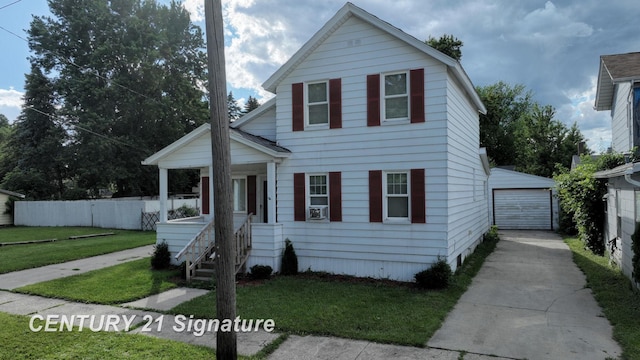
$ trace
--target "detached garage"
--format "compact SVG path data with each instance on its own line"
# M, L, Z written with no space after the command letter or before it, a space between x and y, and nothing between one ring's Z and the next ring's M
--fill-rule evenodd
M499 168L492 168L488 183L490 194L489 198L490 220L493 225L497 225L501 229L548 230L558 229L558 202L555 190L555 180Z

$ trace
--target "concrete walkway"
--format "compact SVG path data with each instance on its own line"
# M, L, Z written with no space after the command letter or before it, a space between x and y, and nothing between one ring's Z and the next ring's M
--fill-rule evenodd
M0 289L11 290L28 285L69 276L107 267L142 258L151 256L154 250L154 244L145 246L77 260L30 269L8 273L0 274Z
M372 359L462 359L469 360L532 359L602 359L620 356L621 349L611 338L611 326L603 316L589 289L585 289L585 277L572 262L570 250L556 234L548 232L523 232L503 231L496 251L489 256L467 292L462 297L441 328L423 348L409 347L321 336L291 336L270 355L268 359ZM33 316L86 315L109 316L134 320L133 324L145 324L149 319L154 320L148 328L138 327L129 332L206 346L214 347L215 332L198 336L192 331L176 331L172 326L182 324L176 316L164 314L153 310L165 311L206 291L180 288L119 306L92 305L0 291L0 312ZM0 275L0 289L14 289L25 285L58 278L113 265L151 255L152 247L143 247L61 264ZM238 334L238 352L243 355L253 355L278 338L279 334L258 331ZM90 319L75 319L74 324L88 326ZM112 328L106 330L126 331L122 322L116 329ZM158 327L156 319L162 319L162 327Z
M568 247L557 234L549 232L523 231L500 231L501 240L493 253L489 256L469 288L449 315L441 328L426 344L430 347L518 359L595 359L616 358L622 353L620 347L612 338L612 328L594 299L591 290L585 287L586 281L585 277L572 260L572 254Z

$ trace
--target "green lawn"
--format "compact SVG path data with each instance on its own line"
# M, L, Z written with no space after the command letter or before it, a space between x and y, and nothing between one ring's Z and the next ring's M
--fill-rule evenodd
M633 290L630 281L617 269L610 266L608 258L596 255L585 249L584 243L575 238L565 238L565 242L569 245L573 253L573 258L578 267L585 273L587 280L587 287L591 288L597 301L602 308L605 315L613 326L614 338L621 346L623 350L622 359L640 359L640 292Z
M32 294L49 297L53 297L82 302L106 304L116 304L135 300L165 291L177 286L172 280L180 275L180 270L152 270L150 266L150 258L143 258L114 266L85 273L26 286L15 290L17 292Z
M318 334L422 347L441 325L447 315L467 288L488 254L495 248L495 242L484 242L454 276L453 283L447 290L437 291L420 290L404 285L339 281L301 276L293 277L277 277L260 285L242 286L237 288L237 314L243 318L252 319L274 319L277 331L304 334ZM171 309L172 313L208 318L215 317L215 293L212 292Z
M0 242L32 240L56 238L65 239L71 236L110 232L116 233L110 236L71 240L61 240L49 243L4 246L0 247L0 273L4 273L19 270L74 260L155 243L156 236L155 232L130 231L95 228L53 227L9 227L0 229Z
M141 335L106 332L77 331L69 332L30 332L29 327L29 317L25 316L11 315L0 312L0 322L2 326L0 333L0 359L12 360L17 359L178 359L211 359L215 357L214 350L203 347Z

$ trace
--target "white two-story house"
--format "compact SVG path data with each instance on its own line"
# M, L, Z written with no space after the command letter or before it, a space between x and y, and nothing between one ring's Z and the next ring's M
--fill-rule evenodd
M231 125L231 153L234 212L238 228L250 218L251 244L246 265L270 265L278 272L285 239L290 239L296 251L300 269L368 277L412 280L414 274L427 268L441 256L455 269L475 247L489 227L487 183L489 168L486 153L479 146L479 114L487 111L460 63L351 3L347 3L262 86L276 96ZM176 256L212 217L211 152L209 125L204 125L142 162L159 167L161 200L166 202L167 171L180 168L197 168L201 170L202 217L169 222L164 214L157 228L158 242L167 241Z
M605 110L610 111L612 122L612 148L615 153L630 153L640 146L640 52L632 53L609 55L601 56L595 104L595 109L601 111ZM604 236L606 247L613 261L620 267L624 274L631 278L633 270L632 264L633 252L631 246L631 236L635 231L636 223L640 221L640 163L630 162L626 164L613 169L596 173L595 177L607 180L606 228Z

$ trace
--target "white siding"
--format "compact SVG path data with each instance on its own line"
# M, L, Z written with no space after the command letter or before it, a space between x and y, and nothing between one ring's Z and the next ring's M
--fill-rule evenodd
M274 272L279 272L284 245L283 232L283 224L270 224L252 223L252 248L246 267L248 272L253 265L266 265L271 266Z
M448 156L447 167L447 187L448 207L447 211L448 227L448 261L455 270L458 256L464 257L473 250L489 227L487 204L487 194L485 189L487 178L479 156L479 113L470 102L459 83L450 75L447 90L447 110L448 114L447 149Z
M194 168L211 166L212 160L211 138L209 132L206 132L199 137L188 144L166 156L166 157L159 161L159 167L172 169L185 168ZM231 140L230 146L232 157L231 162L233 165L240 164L252 164L270 162L273 158L259 151L237 141Z
M614 105L612 109L612 147L615 152L623 153L629 151L631 148L632 141L631 108L632 97L629 98L631 90L631 82L626 82L624 83L620 83L615 86L614 101Z
M258 117L254 118L246 124L240 126L241 129L254 135L263 137L272 141L276 141L276 112L275 107L273 107L266 111Z
M633 256L631 245L631 237L635 231L635 221L636 217L635 204L635 192L631 186L621 177L609 180L607 204L607 223L608 223L605 240L612 259L626 276L631 278L633 270L632 260ZM617 220L616 201L619 201L620 207L620 214L622 227L620 232L622 237L617 238ZM611 248L614 243L616 248Z
M446 99L447 74L445 66L386 34L355 18L351 18L328 38L280 84L277 90L277 139L279 144L291 150L293 155L278 167L278 222L285 223L283 236L291 240L298 256L301 271L307 269L404 280L411 280L416 272L425 268L439 256L447 256L447 143ZM414 68L425 68L425 90L426 124L386 124L376 127L366 127L366 75L389 71L408 70ZM368 170L409 170L413 168L424 168L426 173L426 224L386 224L369 222ZM291 132L291 83L319 80L341 77L342 85L343 124L341 129L319 129ZM337 171L342 173L343 222L293 222L293 174L297 172L311 173Z

